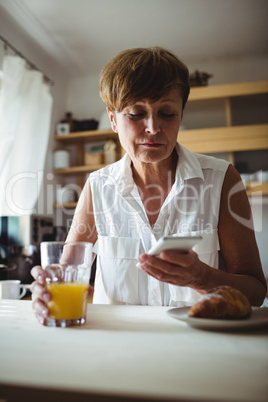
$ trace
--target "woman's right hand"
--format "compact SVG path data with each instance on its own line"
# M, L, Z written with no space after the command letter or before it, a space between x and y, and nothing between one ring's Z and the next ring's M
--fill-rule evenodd
M35 280L31 285L32 299L32 306L34 313L40 324L45 325L46 319L49 315L49 309L47 305L49 301L51 301L52 297L51 293L47 291L46 286L46 279L48 276L42 268L41 266L34 266L31 271L31 274ZM94 293L94 288L89 285L88 294L91 295Z
M47 291L46 286L46 275L44 271L41 266L34 266L31 271L31 274L35 280L31 285L32 299L32 306L34 313L40 324L45 325L46 319L49 315L49 310L47 304L52 298L51 294Z

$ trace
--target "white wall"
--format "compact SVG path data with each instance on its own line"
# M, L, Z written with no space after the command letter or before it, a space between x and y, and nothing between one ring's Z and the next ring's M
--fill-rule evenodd
M85 76L80 76L70 80L68 87L67 98L67 109L73 112L75 118L79 119L94 118L99 120L101 113L105 110L105 106L101 99L99 95L99 74L93 75L89 74Z
M195 62L191 62L187 63L190 73L196 70L208 72L214 75L209 81L210 86L211 85L256 81L268 79L268 54L256 54L255 56L251 55L246 57L229 58L214 60L206 60Z

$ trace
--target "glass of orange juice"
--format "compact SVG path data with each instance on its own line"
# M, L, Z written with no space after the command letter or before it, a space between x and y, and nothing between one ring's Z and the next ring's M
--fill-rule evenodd
M92 243L84 242L41 242L41 264L46 274L46 284L47 290L52 294L52 299L48 304L50 314L46 321L46 326L66 327L85 324L86 319L87 296L91 272L92 256Z

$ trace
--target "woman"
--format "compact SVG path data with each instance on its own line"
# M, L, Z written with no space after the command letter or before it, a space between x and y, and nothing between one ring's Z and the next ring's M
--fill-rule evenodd
M193 154L176 142L183 112L189 93L188 69L174 54L162 48L139 48L124 51L111 60L103 69L100 84L100 95L107 106L112 128L117 134L126 154L121 160L90 175L79 200L67 241L88 241L94 243L94 252L98 255L93 303L106 303L164 305L175 306L183 302L193 302L210 289L219 285L229 285L241 290L249 299L252 305L261 305L266 293L266 284L255 239L249 202L239 175L233 166L222 160L203 155ZM203 239L194 249L186 253L173 250L162 252L160 256L150 256L146 253L161 236L171 234L201 234ZM44 279L40 267L35 267L32 274L37 280L33 285L33 308L41 323L48 314L46 304L51 297L44 287ZM136 267L139 260L141 269Z

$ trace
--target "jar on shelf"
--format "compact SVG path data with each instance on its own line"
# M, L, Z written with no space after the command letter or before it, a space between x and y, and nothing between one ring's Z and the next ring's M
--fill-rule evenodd
M112 140L110 140L106 142L104 146L104 163L106 164L110 164L115 162L116 160L116 143Z
M70 151L69 151L65 149L58 149L53 152L53 168L56 169L61 169L70 167Z

